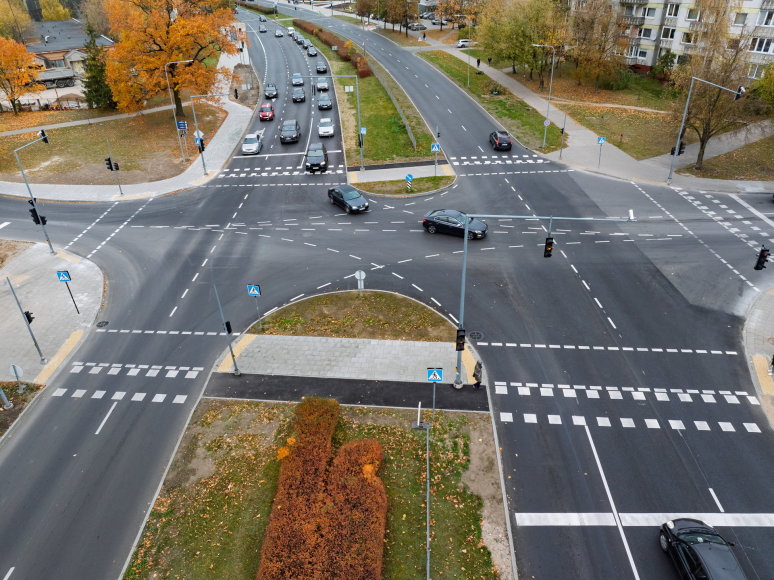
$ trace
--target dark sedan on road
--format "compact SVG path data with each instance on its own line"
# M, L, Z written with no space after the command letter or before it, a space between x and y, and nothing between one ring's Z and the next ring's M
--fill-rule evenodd
M270 82L265 84L264 94L266 98L275 98L279 95L275 84Z
M369 210L369 203L359 190L349 185L341 185L328 189L328 195L330 203L339 206L347 213L359 213Z
M318 62L316 66L316 71L318 74L327 73L328 71L327 65L323 62Z
M324 145L320 143L311 143L307 150L305 164L305 169L314 174L316 171L325 172L328 166L328 162L327 151Z
M299 87L293 89L292 96L292 101L295 103L305 102L305 93L303 88Z
M659 544L662 550L670 555L682 578L686 580L747 580L747 577L741 568L731 548L732 544L723 539L716 530L704 522L696 519L683 518L669 521L662 525L659 535Z
M431 234L438 233L442 233L460 236L464 235L466 220L468 223L468 239L478 239L486 237L488 229L487 225L484 221L469 217L465 214L456 210L442 209L431 211L425 214L422 223L425 230Z
M512 147L512 139L510 135L505 131L495 131L489 134L489 140L494 150L503 150L510 151Z
M301 133L299 124L296 120L290 119L282 122L280 130L280 143L295 143L299 141Z
M328 110L332 109L333 105L332 101L328 93L323 92L319 94L318 99L318 110Z
M291 79L291 85L294 86L303 86L304 84L304 79L301 73L293 73Z

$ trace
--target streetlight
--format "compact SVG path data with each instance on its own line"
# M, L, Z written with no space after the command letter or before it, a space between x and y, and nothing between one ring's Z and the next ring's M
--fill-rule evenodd
M45 218L39 215L36 200L32 193L18 153L19 151L40 141L48 144L48 137L44 130L40 130L38 138L14 150L14 154L30 198L29 202L32 206L31 212L33 216L33 219L37 219L42 228L52 256L55 252L45 226Z
M674 148L671 155L670 168L666 182L671 184L676 157L680 153L679 149L685 126L692 90L694 85L694 81L698 81L735 94L734 100L737 100L743 96L746 91L744 87L740 85L736 90L730 89L726 87L712 83L703 79L696 77L692 77L690 84L680 128L678 132Z
M206 176L208 172L207 171L204 155L204 145L203 134L200 134L195 110L195 98L218 97L227 97L227 94L208 94L204 95L191 95L191 103L193 112L195 131L195 135L200 141L201 145L199 146L200 156L202 163L204 174Z
M547 105L546 121L548 121L550 110L550 104L552 92L552 84L554 68L555 52L555 48L553 45L537 44L532 44L533 47L551 48L552 52L551 66L551 70L549 86L548 104ZM545 149L546 147L548 123L544 123L544 135L542 148Z
M185 157L183 151L182 141L180 137L179 131L177 126L177 122L175 106L173 95L169 81L168 75L167 68L170 64L177 64L182 63L193 62L193 59L189 59L187 60L175 61L167 62L164 66L165 77L172 106L174 123L175 123L175 129L181 153L181 161L185 164Z

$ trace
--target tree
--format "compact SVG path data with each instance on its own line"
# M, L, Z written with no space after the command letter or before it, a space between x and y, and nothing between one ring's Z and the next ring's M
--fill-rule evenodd
M615 5L608 0L583 0L577 3L571 14L571 32L572 54L577 66L575 74L579 84L585 79L593 80L597 87L602 77L609 77L622 66L622 59L617 55L623 52L623 45L625 41L622 36L624 29L623 20Z
M376 8L376 0L356 0L356 14L361 17L367 17L370 21L370 15L375 12Z
M15 114L19 113L19 101L24 95L40 91L41 87L34 82L35 78L34 70L35 64L33 55L27 52L24 45L13 40L0 37L0 88L10 103Z
M765 69L763 74L759 81L755 84L754 89L763 101L770 105L774 105L774 65L768 65Z
M0 36L22 42L24 37L25 32L29 27L31 20L22 0L5 0L6 4L0 12Z
M106 81L106 74L105 49L97 45L96 40L100 37L91 25L87 23L87 33L88 39L84 46L84 51L87 55L84 64L84 76L83 83L85 100L90 108L116 109L116 105L110 87Z
M180 92L183 87L201 94L211 93L215 84L232 74L226 68L218 69L205 61L216 58L220 51L234 55L238 50L235 42L230 39L230 27L233 15L226 0L168 0L161 2L154 0L109 0L107 11L111 29L119 40L107 56L107 80L120 110L127 111L139 110L146 99L167 92L167 74L177 116L184 116Z
M40 0L40 4L43 20L48 21L69 20L71 17L70 11L60 4L59 0Z
M524 41L522 37L523 28L521 24L521 3L504 0L491 0L485 7L481 15L477 37L486 54L497 60L503 60L511 62L513 72L516 73L516 65L521 63L521 57L524 47Z
M80 5L78 11L80 18L92 26L97 33L105 35L109 35L109 24L106 12L105 4L104 0L83 0Z

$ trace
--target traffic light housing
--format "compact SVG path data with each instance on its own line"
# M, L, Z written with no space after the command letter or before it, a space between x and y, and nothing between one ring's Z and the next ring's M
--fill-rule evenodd
M225 321L224 327L227 334L230 335L232 334L232 327L230 321Z
M362 133L358 133L358 147L361 148L363 147L363 137Z
M686 147L685 143L682 141L680 141L678 151L678 155L682 155L685 151Z
M456 339L456 351L463 351L465 346L465 329L458 329Z
M110 157L106 157L104 161L105 161L106 168L111 171L113 171L114 170L112 161Z
M29 212L33 221L36 225L40 225L41 224L41 220L39 215L36 209L34 207L29 210Z
M740 85L737 90L734 97L734 101L738 100L743 97L746 92L746 90L744 86Z
M203 138L198 138L197 142L196 140L197 147L200 153L204 152L205 150L205 143Z
M29 311L24 311L24 314L28 324L31 324L35 317L32 315L34 314Z
M545 241L544 252L544 257L549 259L552 255L554 238L552 237L547 237Z
M119 171L119 167L118 163L114 161L113 164L112 164L115 171Z
M754 268L756 270L761 270L765 268L770 254L769 250L765 247L761 247L757 260L756 264Z

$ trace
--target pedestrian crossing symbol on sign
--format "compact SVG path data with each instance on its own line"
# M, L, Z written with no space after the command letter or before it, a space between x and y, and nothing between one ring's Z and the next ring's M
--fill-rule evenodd
M432 144L431 145L431 152L435 153L440 152L440 147L439 143L434 143Z
M248 284L247 287L248 295L253 296L261 296L260 287L259 285L255 284Z
M427 381L432 382L441 382L443 379L443 369L437 368L427 368Z
M58 281L63 282L67 282L71 281L71 277L70 276L69 271L57 271L57 275Z

